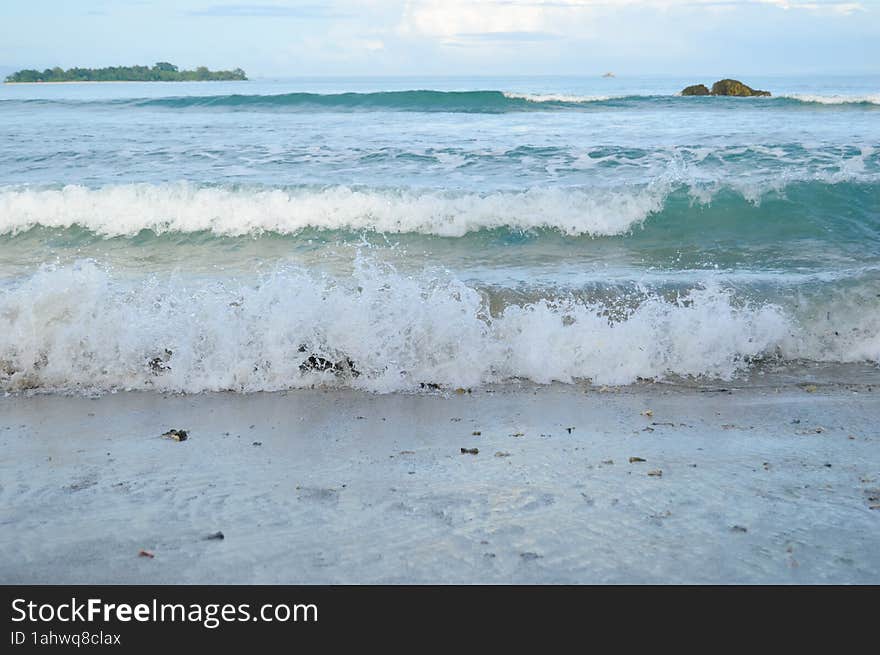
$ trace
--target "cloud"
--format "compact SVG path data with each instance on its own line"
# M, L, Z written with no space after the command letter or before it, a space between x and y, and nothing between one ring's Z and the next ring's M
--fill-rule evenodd
M862 3L858 2L831 0L825 0L821 2L805 2L797 0L757 0L758 3L774 5L783 9L797 9L815 12L831 13L847 15L859 11L863 11L864 7Z
M489 0L468 1L464 0L428 0L420 2L407 2L404 8L401 26L401 32L406 35L410 34L436 36L453 42L461 39L461 35L485 35L493 33L522 34L547 32L546 9L542 3L509 1L505 2L496 2Z
M379 39L358 39L354 44L365 50L371 52L375 52L379 51L384 50L385 46L384 42Z
M295 5L279 4L267 5L232 4L228 5L214 5L186 12L193 16L232 17L285 17L308 18L327 18L340 16L332 8L325 5Z
M548 41L562 38L557 34L545 32L497 31L495 32L471 33L465 33L454 35L459 39L463 39L487 41L514 41L519 42L542 41Z
M418 35L437 38L446 43L480 40L515 40L502 35L550 35L555 39L565 34L582 37L589 34L593 19L601 15L612 15L617 10L670 10L693 11L720 9L730 11L741 9L764 9L768 11L801 11L815 14L848 15L864 9L863 3L849 0L569 0L410 0L404 4L399 33L404 36Z
M548 8L607 7L642 6L646 7L705 6L719 6L773 5L785 9L802 9L816 11L840 8L863 8L863 3L850 0L472 0L472 3L501 6L536 6Z

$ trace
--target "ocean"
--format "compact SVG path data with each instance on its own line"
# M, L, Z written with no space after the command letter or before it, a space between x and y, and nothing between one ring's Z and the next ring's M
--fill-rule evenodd
M880 360L880 76L746 77L744 83L773 92L772 98L678 97L685 85L714 82L714 77L284 79L243 82L4 85L0 93L0 390L91 394L117 390L260 392L310 387L343 387L375 392L429 392L528 383L623 385L645 380L691 384L760 384L772 374L802 380L830 374L835 380L876 379Z

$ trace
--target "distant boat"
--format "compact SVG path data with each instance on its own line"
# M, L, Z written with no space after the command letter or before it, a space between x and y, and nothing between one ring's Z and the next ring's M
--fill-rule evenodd
M606 78L614 78L615 76L615 74L611 72L607 72L601 77Z

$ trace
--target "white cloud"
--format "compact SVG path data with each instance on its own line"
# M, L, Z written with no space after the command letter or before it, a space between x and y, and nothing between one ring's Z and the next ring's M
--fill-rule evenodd
M547 8L539 2L509 2L501 3L488 0L428 0L405 3L401 32L406 35L413 34L429 35L453 40L460 34L481 34L497 32L517 33L538 32L546 31Z
M358 43L363 49L368 51L373 52L384 50L385 46L383 41L378 39L363 39Z
M797 9L815 12L821 12L847 15L864 9L863 4L858 2L835 1L817 2L807 2L796 0L756 0L761 3L774 5L783 9Z
M592 31L592 19L601 14L607 15L616 9L693 10L730 10L763 7L823 14L848 15L863 9L863 3L839 0L564 0L408 0L404 5L398 32L403 36L428 36L452 44L459 44L466 40L466 36L501 34L571 35L580 38L588 37Z

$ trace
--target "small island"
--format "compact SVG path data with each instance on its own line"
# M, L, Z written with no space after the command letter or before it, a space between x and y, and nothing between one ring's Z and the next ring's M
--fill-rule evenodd
M5 83L38 83L83 82L146 81L211 81L248 80L243 69L212 71L202 65L194 70L179 70L177 66L168 62L158 62L153 66L116 66L96 69L90 68L72 68L65 70L59 67L40 71L33 69L24 69L6 77Z

